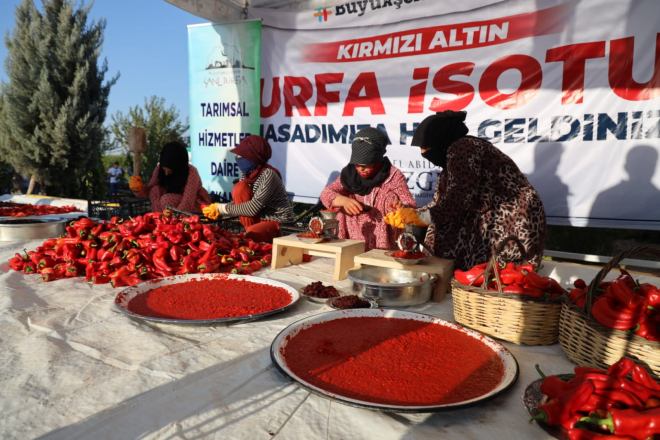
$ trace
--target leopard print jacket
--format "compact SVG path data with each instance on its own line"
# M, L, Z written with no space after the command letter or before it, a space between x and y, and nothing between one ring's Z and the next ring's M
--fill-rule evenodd
M469 135L456 141L448 148L446 169L440 174L433 200L420 210L428 210L432 221L426 236L425 245L438 256L455 260L455 267L465 269L488 260L495 249L501 248L496 254L498 261L506 261L539 263L543 253L546 230L546 221L543 205L537 192L512 160L489 142ZM512 240L504 240L511 236L518 238L519 244Z

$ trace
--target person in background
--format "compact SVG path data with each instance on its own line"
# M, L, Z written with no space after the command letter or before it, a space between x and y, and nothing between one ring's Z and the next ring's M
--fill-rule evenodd
M401 206L415 207L415 203L402 172L391 164L390 160L385 155L389 140L386 134L374 127L367 127L357 132L353 138L351 156L349 162L342 170L339 177L323 189L319 198L327 209L338 209L337 219L339 223L338 237L365 241L365 251L375 248L386 249L396 249L395 241L400 233L382 220L387 213Z
M185 145L177 141L165 143L161 151L159 162L155 168L148 184L142 187L141 191L133 191L137 197L149 197L152 211L162 211L168 207L187 212L201 212L201 205L212 203L208 192L204 189L197 169L189 164L188 153Z
M118 193L118 188L120 179L123 175L124 171L116 160L112 165L107 171L107 174L109 178L109 196L116 196Z
M497 257L502 262L506 261L539 263L543 253L546 228L544 208L538 193L513 161L488 141L467 135L468 129L464 123L466 112L445 111L428 117L421 122L413 135L412 146L420 147L423 158L442 168L433 199L430 204L419 209L421 217L431 223L425 239L426 247L438 256L454 260L456 268L465 269L487 261L495 248L504 246ZM511 236L517 238L524 247L524 251L512 241L504 241Z
M280 223L292 222L294 218L293 209L279 171L267 163L272 155L272 150L269 144L262 136L250 135L241 140L238 146L231 150L237 157L236 162L241 174L241 178L232 189L232 203L217 203L217 210L222 215L238 217L246 232L246 236L257 241L270 241L279 235Z

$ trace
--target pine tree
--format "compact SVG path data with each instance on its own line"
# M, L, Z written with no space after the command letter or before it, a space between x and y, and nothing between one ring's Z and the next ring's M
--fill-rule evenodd
M148 180L159 159L161 149L164 144L170 141L179 141L188 145L187 139L184 139L184 134L188 128L179 119L179 112L173 105L166 107L165 98L152 96L145 100L143 107L136 106L130 107L126 115L121 112L114 113L111 118L110 130L113 136L115 146L123 149L126 153L130 154L128 143L128 133L130 126L145 127L147 142L147 151L142 157L142 177Z
M105 174L101 161L106 132L103 126L111 86L117 81L115 77L103 83L108 69L106 60L99 68L98 64L105 25L104 21L87 23L91 6L82 5L77 9L72 0L43 0L43 12L38 11L32 0L24 0L16 9L15 31L5 40L8 49L7 70L9 81L3 92L3 110L0 127L8 141L0 143L0 148L8 161L19 173L35 175L47 194L80 198L97 196L104 193Z

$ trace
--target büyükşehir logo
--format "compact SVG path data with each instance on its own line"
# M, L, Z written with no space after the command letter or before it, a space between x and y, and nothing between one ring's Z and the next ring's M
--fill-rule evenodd
M323 7L315 9L314 17L317 17L319 22L327 22L329 17L333 12L327 8Z

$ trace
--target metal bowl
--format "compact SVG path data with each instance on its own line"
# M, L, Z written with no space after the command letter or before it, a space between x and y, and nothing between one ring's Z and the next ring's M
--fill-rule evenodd
M29 218L20 218L18 219L6 219L0 220L0 241L17 241L39 239L43 239L57 237L63 234L67 220L55 219L50 220Z
M374 299L382 307L393 307L417 305L429 301L432 295L434 282L438 279L436 275L417 271L370 266L364 266L361 268L348 271L348 277L353 283L353 292L368 299Z

